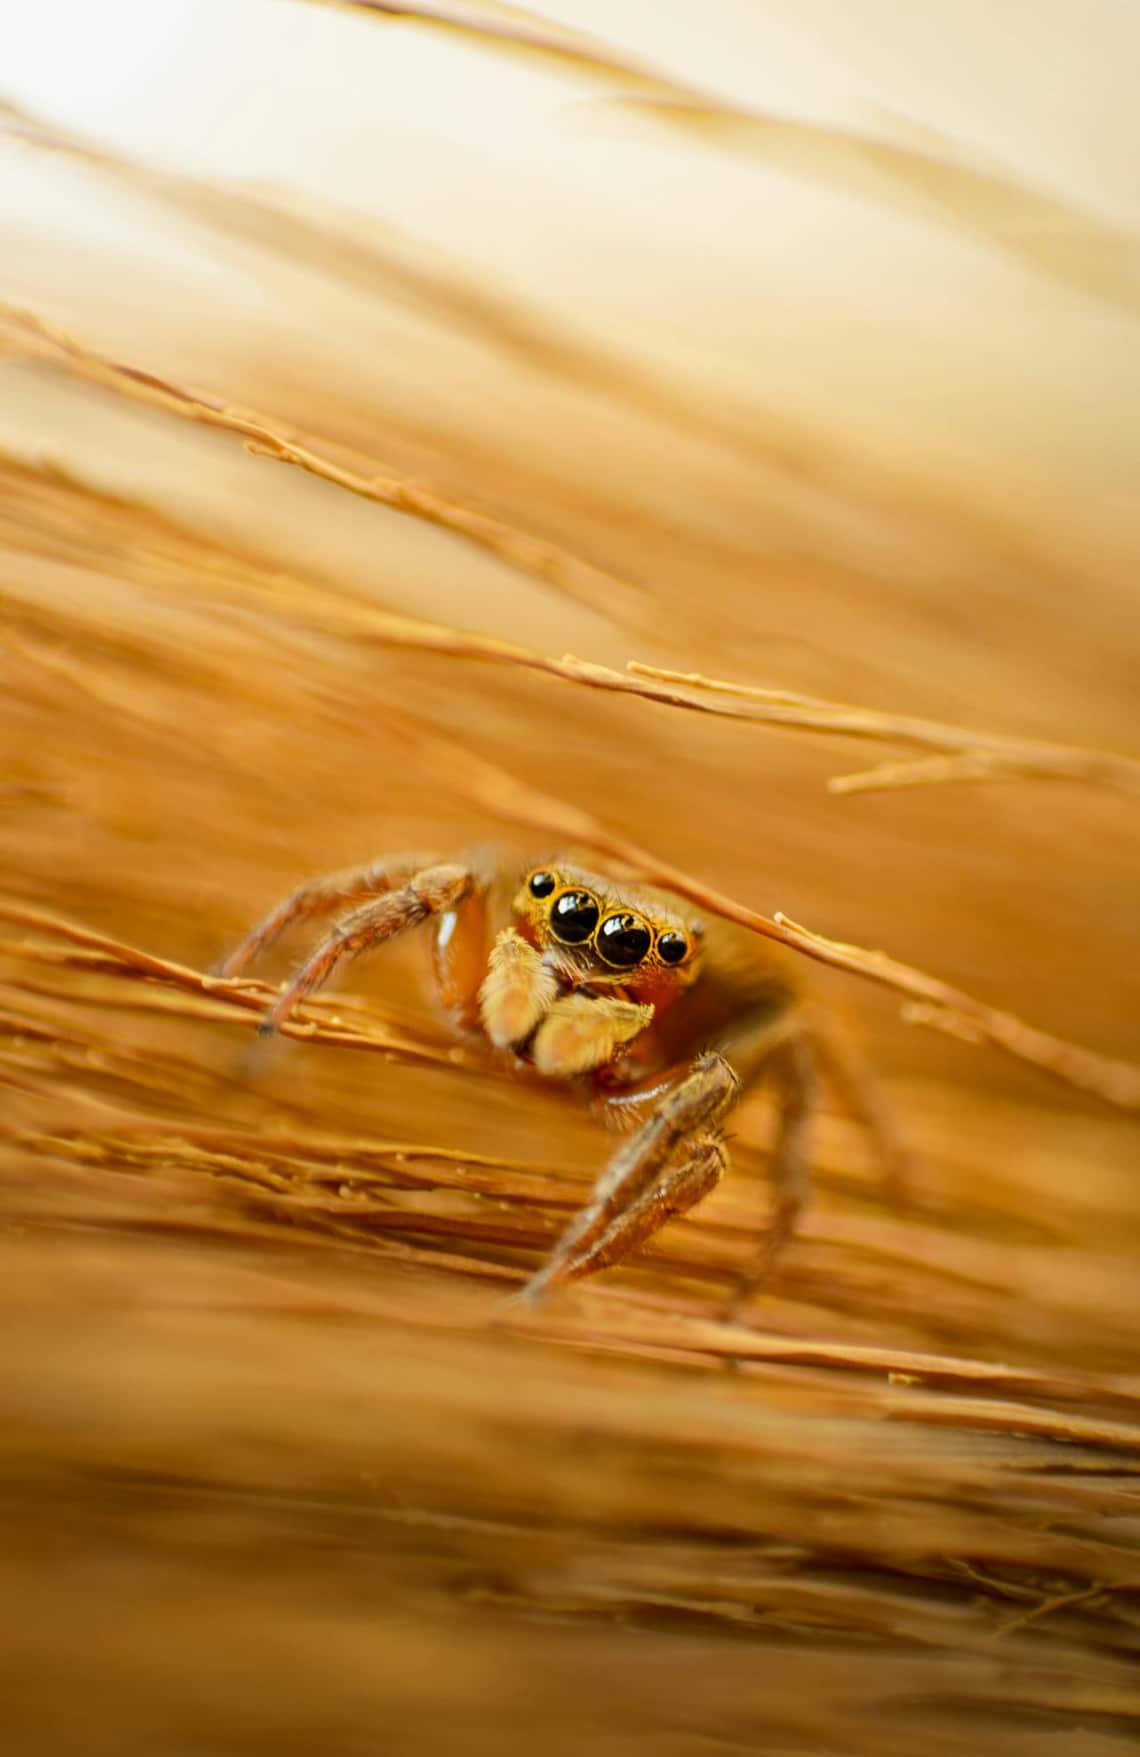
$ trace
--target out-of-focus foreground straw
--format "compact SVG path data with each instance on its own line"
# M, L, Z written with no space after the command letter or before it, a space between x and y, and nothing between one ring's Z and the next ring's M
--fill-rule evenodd
M1140 823L1136 726L1140 246L1132 76L1138 31L1126 10L877 6L716 4L694 21L618 1L556 9L121 3L37 11L4 71L5 304L0 323L0 811L0 1476L10 1521L0 1556L0 1653L7 1742L19 1752L709 1752L1125 1753L1140 1731L1136 1292ZM254 1056L253 1026L304 935L239 983L208 974L254 920L301 879L391 850L501 845L505 865L583 844L785 943L814 1002L868 1062L914 1163L909 1204L885 1204L865 1138L832 1093L817 1133L815 1201L775 1283L737 1326L713 1315L764 1221L773 1113L762 1090L732 1120L732 1177L633 1261L532 1314L506 1301L566 1221L613 1142L571 1100L451 1033L431 1003L423 945L390 947Z

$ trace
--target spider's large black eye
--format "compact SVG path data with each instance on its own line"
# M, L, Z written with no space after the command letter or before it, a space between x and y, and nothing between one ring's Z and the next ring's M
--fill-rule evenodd
M556 877L551 873L544 870L532 874L529 881L529 889L532 895L538 898L543 898L550 895L556 887Z
M617 968L632 968L644 959L651 945L651 934L646 925L633 914L616 914L605 918L598 932L597 943L599 953L606 963Z
M570 890L563 893L554 904L551 914L552 929L556 937L565 944L582 944L591 937L599 917L599 908L595 899L585 890Z
M660 936L657 942L657 952L664 962L671 965L676 964L683 960L688 950L688 943L683 934L675 931L667 931Z

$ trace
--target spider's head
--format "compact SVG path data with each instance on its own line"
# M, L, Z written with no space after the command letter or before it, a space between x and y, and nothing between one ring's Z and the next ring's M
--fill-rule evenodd
M512 906L520 932L540 951L583 982L603 982L621 986L639 999L651 999L658 1005L695 981L700 965L702 929L698 921L686 918L666 899L563 863L538 866L526 874Z

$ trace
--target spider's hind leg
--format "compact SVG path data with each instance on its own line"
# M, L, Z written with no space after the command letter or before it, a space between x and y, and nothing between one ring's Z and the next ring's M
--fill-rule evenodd
M810 1143L819 1097L815 1044L806 1028L774 1047L766 1061L777 1082L778 1120L770 1174L775 1193L771 1217L754 1258L741 1274L724 1307L726 1321L736 1320L752 1295L768 1280L782 1252L795 1233L811 1191Z
M913 1200L914 1155L900 1133L892 1107L884 1095L874 1074L843 1035L826 1018L813 1021L812 1034L818 1054L820 1068L840 1101L865 1133L878 1171L883 1200L901 1208Z

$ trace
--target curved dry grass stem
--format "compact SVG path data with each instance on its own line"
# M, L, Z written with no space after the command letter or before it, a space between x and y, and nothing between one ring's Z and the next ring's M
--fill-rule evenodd
M309 0L468 39L480 46L609 88L625 113L712 147L755 160L789 175L921 216L1001 250L1039 276L1134 314L1140 307L1140 254L1135 237L1043 183L1034 185L1017 172L971 154L951 135L921 127L911 117L904 128L882 115L875 130L844 127L733 101L631 57L597 38L571 30L520 7L484 11L440 5L434 0Z
M1090 782L1140 794L1140 761L1125 756L1037 740L1026 740L774 689L731 682L632 661L626 669L635 677L705 694L709 700L730 699L740 704L742 716L769 724L854 737L908 743L946 754L940 758L886 763L866 771L831 778L829 791L842 793L961 780L1028 778ZM699 696L685 699L685 705L699 705Z
M589 336L554 315L475 276L451 260L426 260L421 239L395 233L388 222L378 231L356 208L333 208L327 199L312 208L292 190L287 198L269 197L264 189L193 178L111 150L105 142L73 133L0 95L0 137L23 148L68 158L207 228L220 240L252 245L270 259L303 265L333 283L380 301L412 306L418 313L520 364L528 374L543 373L576 389L590 388L671 428L699 434L757 463L799 476L824 460L818 439L807 452L803 438L789 430L776 435L771 410L761 425L748 407L718 409L708 398Z
M420 520L462 538L539 581L608 616L636 615L642 595L633 583L613 576L563 549L387 469L360 469L315 449L266 416L98 353L33 313L0 304L0 349L63 366L92 384L242 439L249 452L287 463L358 496Z
M582 72L600 79L619 82L623 91L642 90L663 94L683 94L687 89L620 54L601 41L516 6L487 12L438 4L433 0L310 0L314 4L370 14L385 21L414 23L476 41L501 51L549 62L553 68Z

